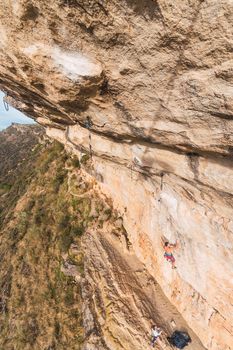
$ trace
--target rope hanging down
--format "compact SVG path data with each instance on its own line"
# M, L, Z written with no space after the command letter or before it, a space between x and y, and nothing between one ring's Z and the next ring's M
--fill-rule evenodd
M6 94L3 98L3 102L5 110L8 111L9 111L9 105L7 101L5 101L5 97L7 97L7 96Z
M90 118L91 117L87 117L86 119L85 126L89 131L89 144L90 156L92 159L92 149L91 140L92 142L91 136L91 132L90 130L93 124Z
M160 191L158 201L161 205L161 192L163 191L164 183L164 177L165 173L163 172L160 174L161 178L160 187Z
M164 179L164 175L165 175L162 171L161 175L161 179L160 190L163 191Z

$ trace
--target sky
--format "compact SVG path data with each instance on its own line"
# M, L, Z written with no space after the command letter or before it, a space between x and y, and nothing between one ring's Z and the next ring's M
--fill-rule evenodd
M13 122L25 124L30 124L34 122L33 120L27 117L22 113L10 106L9 107L9 111L6 111L4 107L3 100L4 93L0 91L0 130L2 130L11 125L12 123Z

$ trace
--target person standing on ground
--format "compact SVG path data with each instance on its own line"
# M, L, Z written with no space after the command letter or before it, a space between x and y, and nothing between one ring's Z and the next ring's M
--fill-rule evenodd
M164 258L165 257L167 261L171 262L172 266L172 269L176 269L175 263L175 259L173 255L173 250L177 248L177 244L170 244L169 242L165 242L163 247L165 252L164 254Z
M162 330L159 329L161 328L157 328L156 325L153 325L151 331L151 335L152 339L151 342L152 347L154 347L157 340L160 335L161 335L162 331Z

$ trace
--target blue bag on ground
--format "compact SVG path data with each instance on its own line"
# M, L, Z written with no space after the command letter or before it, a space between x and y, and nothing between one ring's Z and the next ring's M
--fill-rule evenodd
M191 339L189 335L185 332L175 331L169 339L169 342L173 345L177 347L178 349L182 349L186 346L191 342Z

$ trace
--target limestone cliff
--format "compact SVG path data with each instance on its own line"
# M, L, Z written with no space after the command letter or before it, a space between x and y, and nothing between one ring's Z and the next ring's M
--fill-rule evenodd
M173 326L188 330L192 338L192 349L200 350L201 343L184 320L166 298L158 284L146 270L132 250L119 212L113 208L112 201L102 194L97 182L84 171L82 167L90 167L87 157L83 158L81 163L75 158L70 158L61 144L43 139L38 143L43 131L36 126L24 126L15 125L0 133L0 144L1 160L6 166L1 169L1 175L6 182L0 182L0 255L1 259L0 278L0 347L5 350L51 350L93 349L97 350L120 349L144 349L149 347L148 333L151 321L163 327L163 333L159 345L167 349L171 349L165 337L170 334L172 320Z
M86 170L99 181L102 192L113 198L113 206L120 213L130 246L131 252L143 267L143 271L157 281L167 297L198 336L205 347L210 350L230 350L233 342L232 257L233 242L232 201L233 188L232 147L233 115L232 84L233 78L232 35L233 5L231 0L134 0L107 1L85 0L56 0L51 3L34 0L0 0L2 11L0 15L0 45L1 51L0 86L7 94L8 101L47 127L47 134L63 143L67 149L79 155L92 154L91 162ZM176 253L178 270L173 272L164 261L160 237L165 237L172 242L179 241L179 247ZM114 329L114 338L123 338L129 323L126 312L124 318L124 331ZM113 241L106 245L99 240L106 254ZM87 117L91 121L87 130ZM111 333L111 323L106 326Z

